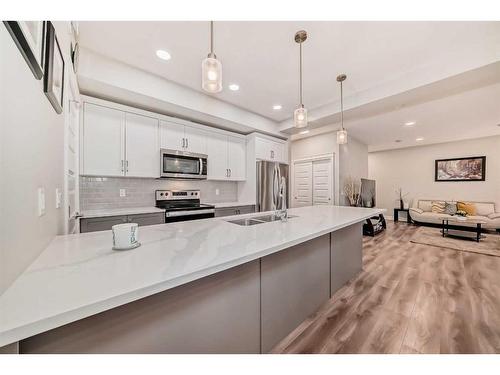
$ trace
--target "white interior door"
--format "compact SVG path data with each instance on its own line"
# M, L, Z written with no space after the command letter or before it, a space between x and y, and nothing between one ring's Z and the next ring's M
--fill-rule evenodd
M127 113L126 118L126 175L133 177L147 177L160 178L158 131L158 119L135 114Z
M312 195L312 162L307 161L305 162L298 162L294 163L293 190L294 193L293 198L293 207L311 206L313 202Z
M312 192L313 200L313 205L329 205L333 204L332 183L332 172L333 174L332 159L323 159L319 160L313 161L312 166L312 178L313 194Z

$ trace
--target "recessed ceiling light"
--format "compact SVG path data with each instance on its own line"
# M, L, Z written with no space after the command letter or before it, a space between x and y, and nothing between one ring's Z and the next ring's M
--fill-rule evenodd
M237 84L231 84L228 86L231 91L238 91L239 89L239 85Z
M278 104L274 105L273 106L273 110L278 110L282 109L282 105Z
M403 141L399 139L398 139L394 141L397 143L399 143Z
M306 134L310 132L309 130L302 130L304 131L300 131L299 134Z
M411 121L407 122L403 125L408 126L412 126L416 124L416 122L414 121Z
M415 139L417 140L415 141L419 142L424 140L424 138L423 137L419 137Z
M171 58L171 56L167 51L163 50L157 50L156 53L157 57L164 60L170 60Z

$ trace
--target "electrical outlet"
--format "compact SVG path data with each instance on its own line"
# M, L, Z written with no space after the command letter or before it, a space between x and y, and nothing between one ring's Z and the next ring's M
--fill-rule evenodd
M220 193L219 189L217 187L215 190L215 194L218 196Z
M120 197L126 197L126 190L124 189L120 189L119 192Z
M39 187L37 191L38 199L38 216L42 216L45 215L46 211L45 192L44 188L43 187Z
M60 188L56 188L55 194L56 194L55 200L56 202L56 209L57 209L61 208L62 200L62 192Z

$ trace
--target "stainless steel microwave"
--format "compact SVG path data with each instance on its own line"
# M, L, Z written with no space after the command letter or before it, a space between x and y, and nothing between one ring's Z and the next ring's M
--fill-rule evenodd
M207 179L207 155L175 150L162 149L160 150L161 158L161 172L160 176L163 178L188 179Z

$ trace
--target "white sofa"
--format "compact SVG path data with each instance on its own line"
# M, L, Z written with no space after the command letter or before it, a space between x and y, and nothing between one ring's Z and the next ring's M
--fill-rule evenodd
M450 214L440 213L435 213L431 211L432 203L433 201L446 202L444 201L435 199L431 200L427 199L415 199L413 205L410 209L410 217L417 223L437 224L441 224L443 218L450 217ZM497 207L500 208L499 206L492 202L480 202L466 201L475 205L476 209L476 216L468 216L471 218L476 218L485 221L484 228L489 229L494 229L500 232L500 213ZM460 223L461 226L474 226L476 224ZM455 203L454 201L445 201L448 202Z

